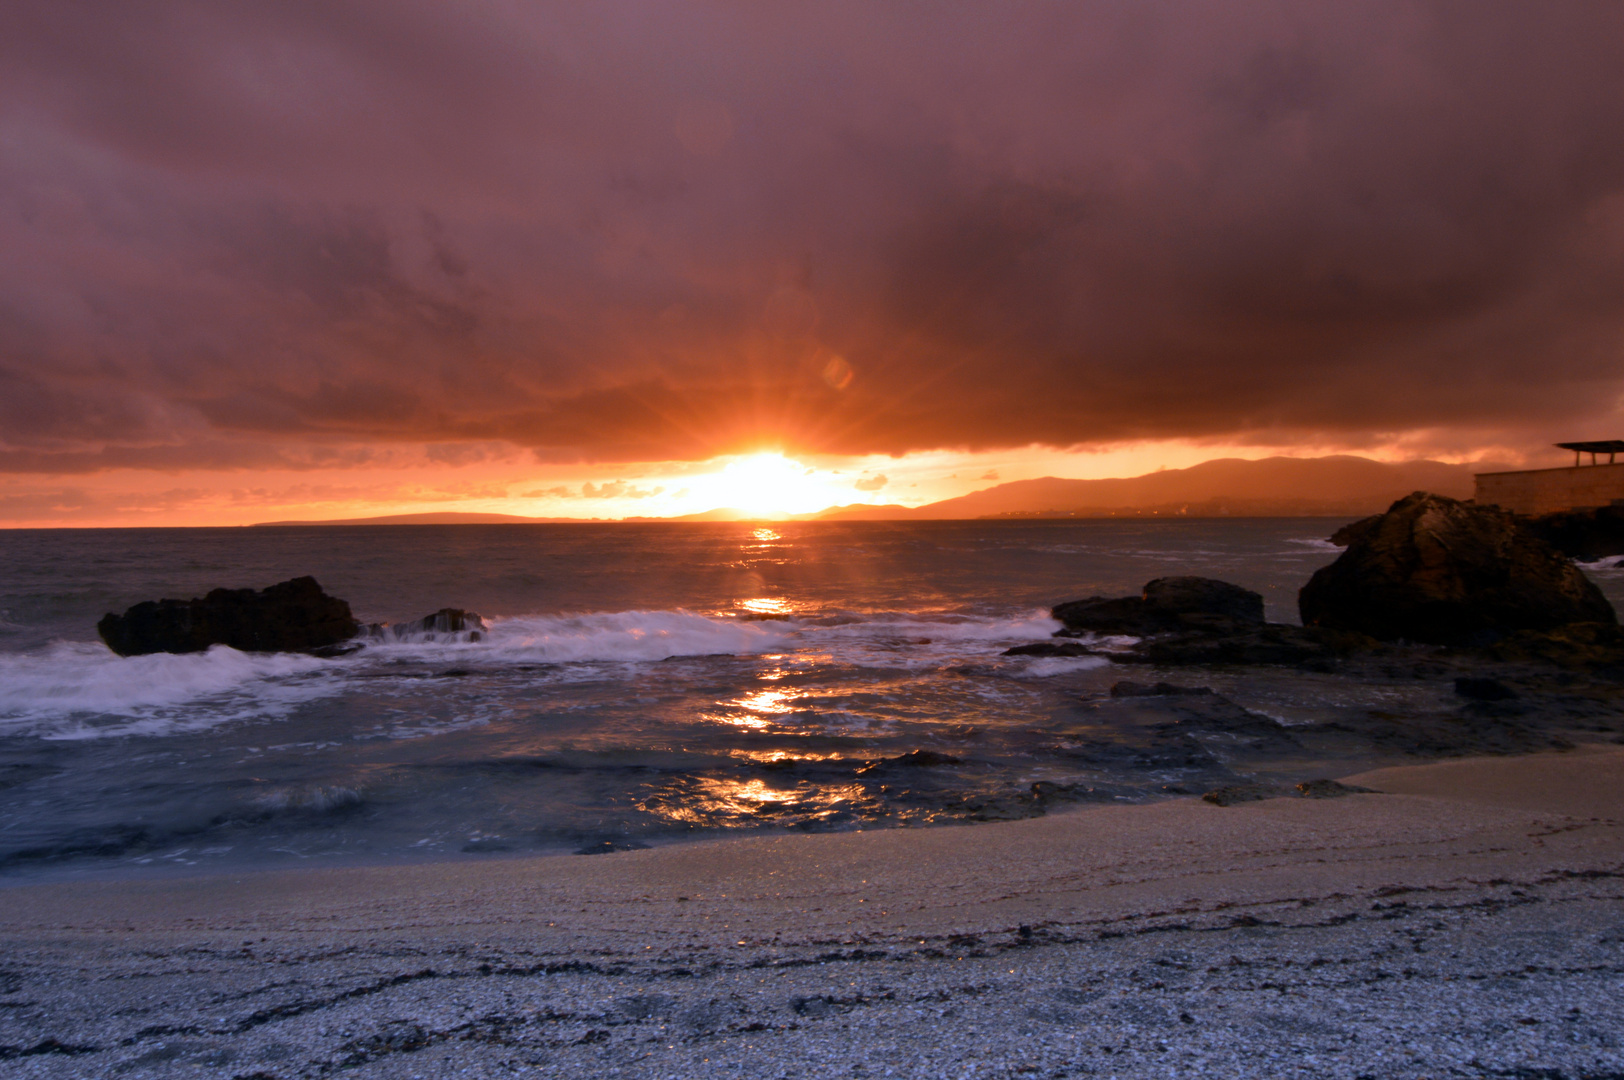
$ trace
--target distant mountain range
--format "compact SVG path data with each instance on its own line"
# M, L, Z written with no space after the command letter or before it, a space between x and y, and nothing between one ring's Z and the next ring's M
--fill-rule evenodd
M1317 458L1217 459L1184 469L1168 469L1130 478L1082 480L1049 477L1005 483L970 494L921 506L853 504L790 517L796 520L925 520L1134 516L1317 516L1342 517L1375 514L1411 491L1423 490L1458 498L1472 497L1475 473L1508 468L1498 464L1458 465L1426 460L1390 464L1347 454ZM263 525L520 524L579 521L588 519L536 518L498 514L442 512L322 521L269 521ZM633 521L748 521L753 515L734 509L720 508L669 519L637 518Z
M1217 459L1187 468L1162 470L1132 478L1078 480L1049 477L1006 483L966 495L917 507L855 505L827 510L813 516L823 519L859 520L900 519L969 519L989 517L1154 516L1338 516L1374 514L1412 491L1423 490L1458 498L1470 498L1474 490L1473 473L1504 467L1455 465L1427 460L1389 464L1351 455L1315 458Z
M491 513L431 512L359 518L318 520L292 520L255 523L254 527L327 526L342 525L436 525L459 524L526 524L568 522L582 519L560 518L541 518Z

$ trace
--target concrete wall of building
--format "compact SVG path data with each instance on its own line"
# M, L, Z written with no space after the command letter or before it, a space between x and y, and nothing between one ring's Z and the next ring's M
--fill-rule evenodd
M1533 515L1609 505L1616 500L1624 500L1624 463L1510 472L1477 474L1475 500L1481 504L1494 504L1517 513Z

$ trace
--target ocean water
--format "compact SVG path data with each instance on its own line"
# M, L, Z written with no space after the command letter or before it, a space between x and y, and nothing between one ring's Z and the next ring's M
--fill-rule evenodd
M1003 657L1005 648L1049 636L1053 603L1090 595L1130 595L1155 576L1200 573L1260 590L1273 620L1295 621L1295 590L1337 552L1324 538L1342 522L1319 519L1238 520L437 526L0 532L0 883L50 877L613 850L732 831L926 826L1003 816L1038 784L1056 784L1068 801L1141 801L1265 771L1322 768L1323 762L1248 761L1244 749L1217 746L1200 762L1076 751L1080 739L1100 746L1102 715L1091 709L1117 680L1160 677L1106 660ZM198 596L212 587L258 587L310 573L365 621L408 621L448 605L479 611L491 625L483 640L434 634L374 644L339 660L233 652L117 658L95 638L96 619L145 599ZM1288 725L1436 693L1433 687L1346 685L1324 676L1209 673L1194 679ZM939 755L923 768L892 760L917 750ZM1597 575L1609 593L1624 571L1603 568Z

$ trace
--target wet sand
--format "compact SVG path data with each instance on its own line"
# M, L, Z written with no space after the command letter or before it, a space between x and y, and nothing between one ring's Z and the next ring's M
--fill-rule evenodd
M9 887L0 891L0 1057L14 1076L360 1076L936 1076L1617 1076L1624 1057L1624 748L1592 746L1568 753L1455 761L1344 777L1380 793L1321 800L1283 798L1219 808L1192 798L1142 806L1096 807L1030 820L965 827L743 838L594 856Z

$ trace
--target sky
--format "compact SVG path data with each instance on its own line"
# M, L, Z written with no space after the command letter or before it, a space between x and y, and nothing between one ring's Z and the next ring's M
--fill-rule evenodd
M466 0L10 1L0 7L0 525L226 524L436 509L589 517L682 513L736 503L803 511L816 502L930 502L1008 479L1129 475L1221 456L1335 453L1562 464L1557 439L1624 438L1624 4L1555 0L1079 0L985 4Z

